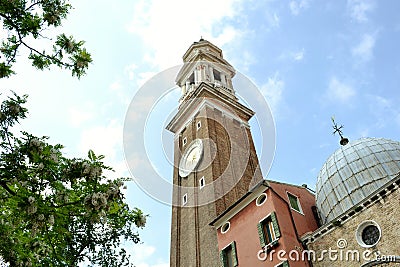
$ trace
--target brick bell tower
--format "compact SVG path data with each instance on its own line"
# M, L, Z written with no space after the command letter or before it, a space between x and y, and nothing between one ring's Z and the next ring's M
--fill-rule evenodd
M255 113L239 102L232 84L232 79L235 74L234 68L223 58L222 50L203 38L192 44L183 56L184 65L180 70L176 78L176 83L182 90L178 112L169 123L166 128L174 134L174 148L173 197L171 235L170 266L183 267L207 267L220 266L220 262L216 232L209 223L248 192L250 188L259 182L262 177L248 121Z

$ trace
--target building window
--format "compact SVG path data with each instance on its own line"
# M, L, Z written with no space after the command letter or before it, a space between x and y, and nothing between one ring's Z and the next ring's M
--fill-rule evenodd
M205 180L204 176L200 178L202 179L199 180L199 185L201 190L205 185Z
M266 201L267 199L267 195L266 193L262 193L259 197L257 197L256 201L256 205L259 206L263 205Z
M367 248L369 248L375 246L379 241L381 237L381 231L379 226L376 222L372 221L365 221L358 226L356 233L356 239L360 246Z
M201 121L198 121L197 124L197 129L198 131L201 127Z
M213 72L214 80L219 81L221 81L221 73L217 70L213 69Z
M279 263L281 264L275 265L275 267L289 267L289 265L288 261L284 261L284 262Z
M260 242L261 247L270 246L277 244L277 241L281 235L277 219L276 214L277 213L273 212L272 213L261 221L257 225Z
M290 205L292 209L302 214L303 214L299 199L298 197L288 192L287 194L288 196Z
M234 241L222 250L220 252L220 257L221 263L223 267L233 267L238 266L237 254L235 241Z
M185 146L187 142L187 138L185 137L184 137L182 142L184 146Z
M185 193L182 198L182 204L183 206L187 204L187 193Z
M374 225L368 225L368 226L364 228L361 234L363 242L367 245L373 245L377 243L379 239L379 234L380 236L379 229Z
M188 81L190 85L195 84L194 73L192 73L188 80Z
M229 231L230 227L230 222L226 222L226 224L225 222L221 228L221 233L224 234Z

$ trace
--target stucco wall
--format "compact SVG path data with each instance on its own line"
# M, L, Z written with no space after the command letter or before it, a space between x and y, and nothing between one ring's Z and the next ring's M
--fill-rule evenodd
M229 245L232 241L236 241L237 254L239 266L274 266L280 263L277 253L281 250L288 253L292 250L301 250L301 244L298 242L287 206L272 190L268 189L264 192L267 194L267 201L262 205L257 207L255 199L229 220L230 224L230 230L222 235L221 229L217 229L218 235L218 246L220 250ZM268 215L275 210L281 234L278 246L274 247L274 253L270 262L271 254L267 254L264 261L260 260L257 255L261 248L257 228L257 224ZM309 220L306 216L298 213L299 216L295 222L308 231L312 231L316 229L316 223L306 226ZM306 189L297 187L292 187L289 185L281 185L278 190L284 192L285 188L296 189L289 191L302 197L305 193ZM309 266L306 261L289 261L291 267ZM310 206L312 202L308 204L304 203L303 209ZM265 253L260 256L265 258ZM288 254L283 257L288 259ZM306 212L307 216L310 216L310 213ZM291 213L297 213L295 210Z

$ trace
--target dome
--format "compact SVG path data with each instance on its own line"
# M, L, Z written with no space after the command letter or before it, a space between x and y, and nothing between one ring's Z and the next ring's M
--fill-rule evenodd
M323 223L327 223L343 213L349 210L359 203L368 196L396 177L400 172L400 142L379 138L362 138L339 148L327 159L319 173L316 186L316 205L321 214Z

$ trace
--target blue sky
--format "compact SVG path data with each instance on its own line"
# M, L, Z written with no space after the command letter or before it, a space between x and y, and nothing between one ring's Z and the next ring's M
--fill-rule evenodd
M87 42L86 46L93 56L94 61L85 77L78 81L66 72L55 69L37 73L25 60L23 50L16 66L17 75L7 80L0 80L2 91L9 89L30 95L28 105L31 114L20 127L37 135L49 135L52 142L65 144L68 156L85 156L88 148L105 155L108 163L116 169L115 176L130 176L123 149L123 134L125 115L136 92L150 77L181 62L183 54L192 43L203 37L223 49L224 56L238 71L251 79L258 87L272 109L276 130L276 145L275 158L269 173L263 173L266 178L314 187L319 169L330 154L338 148L338 137L332 136L330 116L334 115L337 121L345 126L344 133L351 141L366 136L399 140L400 120L400 71L400 19L397 14L400 9L400 2L393 0L354 0L242 1L238 0L204 1L137 1L117 0L112 2L102 0L92 1L72 0L73 9L64 25L63 31ZM127 198L132 207L137 206L150 215L146 228L140 231L143 243L130 248L138 267L160 267L169 266L170 207L153 200L133 183L128 186ZM172 138L159 127L167 120L158 109L160 115L151 117L155 126L146 131L146 139ZM164 177L172 176L172 167L168 162L168 153L173 153L165 146L166 155L155 153L153 165ZM171 92L164 100L170 107L177 104L179 94ZM256 145L258 150L263 138L257 134ZM48 31L50 36L56 32Z

